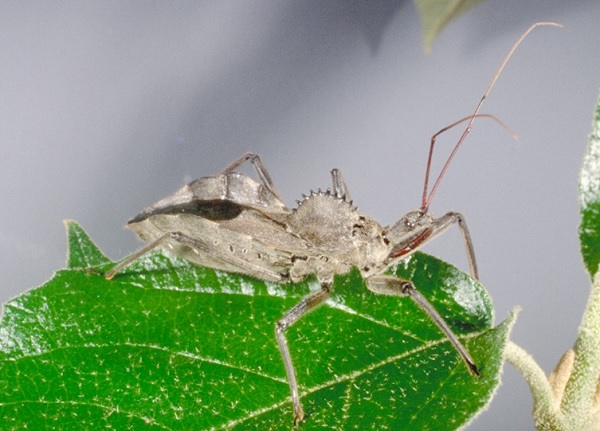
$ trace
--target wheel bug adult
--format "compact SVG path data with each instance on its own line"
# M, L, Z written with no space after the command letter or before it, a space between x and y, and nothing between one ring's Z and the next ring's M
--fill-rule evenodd
M325 191L312 192L300 202L297 208L291 210L284 204L259 156L252 153L245 154L216 176L204 177L191 182L172 195L157 202L144 210L126 224L148 245L123 260L104 275L109 279L146 254L159 248L199 265L226 271L241 273L271 282L297 282L314 273L322 287L287 311L275 325L276 338L284 363L291 394L295 426L304 418L296 376L285 333L287 329L329 297L334 275L346 273L353 267L358 267L370 291L379 294L410 297L433 321L446 336L472 375L479 376L477 365L469 353L436 310L410 281L385 274L386 269L404 259L455 224L459 226L464 240L471 273L474 278L479 278L472 241L463 216L456 212L449 212L436 219L428 209L448 167L471 129L476 117L490 117L503 125L496 117L478 112L517 46L534 28L545 25L560 26L559 24L542 22L532 25L511 48L498 69L472 115L453 123L432 136L426 169L421 207L402 216L394 225L383 227L372 218L360 214L352 204L349 192L339 169L331 170L332 188ZM429 185L432 158L436 139L442 133L464 122L468 122L430 190ZM236 170L246 162L250 162L259 178L259 182Z

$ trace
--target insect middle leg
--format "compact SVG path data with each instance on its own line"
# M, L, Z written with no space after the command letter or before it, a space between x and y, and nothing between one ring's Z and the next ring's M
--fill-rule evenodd
M461 343L442 317L437 311L415 287L411 282L394 276L386 275L373 275L366 280L367 288L374 293L379 294L397 296L409 296L432 320L441 330L451 343L465 363L470 373L474 376L480 376L477 366L466 348Z
M285 313L283 317L276 323L275 327L276 337L283 360L290 389L293 406L294 416L294 425L297 426L304 416L304 412L301 405L300 400L299 391L294 368L285 334L286 329L290 327L306 314L315 308L328 298L330 293L330 282L323 282L319 291L314 292L300 301L299 303Z
M331 172L332 177L333 189L333 195L347 202L351 202L350 194L343 178L341 171L338 169L333 169Z

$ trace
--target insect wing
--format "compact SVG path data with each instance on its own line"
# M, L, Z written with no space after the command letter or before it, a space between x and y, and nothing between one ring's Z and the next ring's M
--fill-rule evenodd
M196 264L222 270L241 273L272 281L283 281L287 279L294 254L307 252L308 247L305 241L287 232L284 221L291 213L275 194L246 175L234 172L216 176L200 178L188 184L172 195L161 200L147 208L129 222L127 226L146 242L159 241L161 247L170 253ZM179 240L158 241L162 236L174 232Z
M151 216L161 214L179 214L184 213L195 214L201 217L216 221L235 218L246 208L252 208L281 216L288 211L283 202L274 194L265 187L246 175L236 172L226 174L200 178L189 183L173 194L162 199L145 209L138 215L128 222L129 224L139 222Z

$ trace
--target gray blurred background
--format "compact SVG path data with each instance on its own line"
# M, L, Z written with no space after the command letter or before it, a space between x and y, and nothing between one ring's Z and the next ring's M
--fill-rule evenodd
M120 259L140 246L133 234L121 227L144 207L196 177L216 173L248 149L259 153L289 206L305 191L330 185L329 169L341 168L357 206L386 225L419 206L429 137L444 126L472 112L509 47L531 23L545 19L563 22L565 29L538 28L518 49L482 111L496 114L520 135L516 142L489 120L478 121L430 207L438 215L453 209L466 215L475 244L482 279L495 301L498 322L516 305L524 307L512 338L533 354L548 373L573 342L590 286L579 256L577 183L579 168L600 84L600 1L497 0L486 3L454 22L442 33L429 56L423 52L420 20L411 1L189 1L3 2L0 6L0 194L2 201L0 232L1 300L5 301L47 280L65 262L64 218L77 219L111 258ZM505 366L504 382L490 408L469 429L480 430L533 430L529 389L509 364ZM453 229L425 250L467 268L465 254L457 228ZM458 132L441 137L436 157L438 170Z

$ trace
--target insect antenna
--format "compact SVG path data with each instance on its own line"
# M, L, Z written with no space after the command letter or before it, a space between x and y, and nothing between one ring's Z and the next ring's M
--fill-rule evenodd
M421 209L423 212L427 211L432 200L451 162L465 139L470 132L475 119L479 117L486 117L491 118L508 130L514 137L514 133L507 128L502 122L492 115L479 113L482 106L485 100L489 95L497 80L516 49L527 36L531 32L536 28L542 26L548 26L563 27L562 24L551 22L537 22L529 27L512 46L504 58L500 66L493 77L484 94L480 100L474 112L469 116L461 119L442 129L432 136L430 146L425 176L422 199ZM468 122L463 132L443 166L430 192L429 190L429 179L434 146L437 136L446 131L466 121Z

